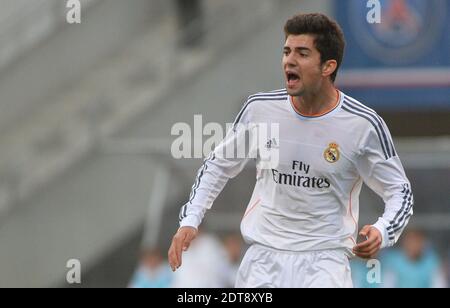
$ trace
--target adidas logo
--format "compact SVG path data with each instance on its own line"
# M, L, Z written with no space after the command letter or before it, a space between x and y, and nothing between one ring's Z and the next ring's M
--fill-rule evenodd
M275 138L271 138L273 139L268 140L266 144L266 148L270 149L273 148L277 148L278 146L277 142Z

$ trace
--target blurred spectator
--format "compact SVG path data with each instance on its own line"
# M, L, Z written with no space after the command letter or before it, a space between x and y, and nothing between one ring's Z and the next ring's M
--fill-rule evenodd
M386 252L381 261L385 275L384 285L387 287L406 288L427 288L446 287L444 271L443 267L436 252L427 241L425 236L421 231L412 229L405 232L401 245L401 249L394 249Z
M233 233L225 236L223 240L224 247L227 252L229 260L229 269L227 270L228 274L228 282L226 287L234 287L237 273L243 256L243 246L244 244L241 235L238 233Z
M446 271L447 283L447 287L450 287L450 250L449 248L447 257L446 262Z
M177 288L220 288L229 287L230 271L231 268L227 252L219 239L212 235L201 232L199 232L198 236L192 243L188 250L182 254L182 266L175 272L172 287Z
M162 256L161 251L157 248L153 248L143 251L142 258L139 267L134 275L130 284L130 288L166 288L170 287L173 278L173 274L167 262L165 262Z
M178 23L179 30L180 36L180 41L181 46L186 47L195 47L202 43L204 32L204 20L202 4L202 0L176 0L176 4Z

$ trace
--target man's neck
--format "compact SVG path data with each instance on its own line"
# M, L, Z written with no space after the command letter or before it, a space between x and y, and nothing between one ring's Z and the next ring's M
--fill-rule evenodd
M335 108L338 103L339 94L335 87L331 85L321 90L316 93L306 93L301 96L293 96L293 102L294 108L301 114L307 116L315 116L323 114Z

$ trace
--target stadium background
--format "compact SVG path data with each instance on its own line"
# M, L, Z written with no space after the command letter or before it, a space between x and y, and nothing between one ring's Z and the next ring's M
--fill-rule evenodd
M368 10L364 1L353 1L249 0L168 1L164 0L82 0L81 24L67 24L66 19L66 0L0 0L0 193L0 287L66 287L67 260L78 259L82 264L82 287L127 287L138 265L141 251L151 247L159 247L164 255L177 224L178 210L188 196L200 159L175 160L170 156L172 126L179 122L193 123L194 115L201 114L204 122L228 123L232 121L246 97L255 92L283 87L280 65L284 21L295 13L319 11L335 17L342 24L349 43L342 73L338 74L338 86L375 108L386 119L414 190L415 214L410 225L425 232L429 243L437 252L442 262L442 275L448 270L450 227L450 60L450 3L446 1L405 1L414 10L423 31L400 46L376 37L386 48L375 53L363 48L372 33L368 24L357 24ZM207 216L204 225L206 231L219 237L236 232L254 183L254 172L250 165L240 176L230 182ZM383 201L365 188L361 197L360 226L374 221L382 210ZM405 54L392 61L391 49L402 49ZM427 36L426 48L414 48ZM374 74L382 67L387 75ZM388 6L390 1L381 1L383 7Z

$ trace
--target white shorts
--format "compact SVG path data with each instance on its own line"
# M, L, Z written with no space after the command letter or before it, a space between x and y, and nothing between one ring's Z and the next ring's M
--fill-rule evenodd
M254 244L247 251L243 259L238 272L235 286L238 288L352 288L351 272L348 258L346 254L343 250L329 250L306 252L298 252L280 251L256 244Z

